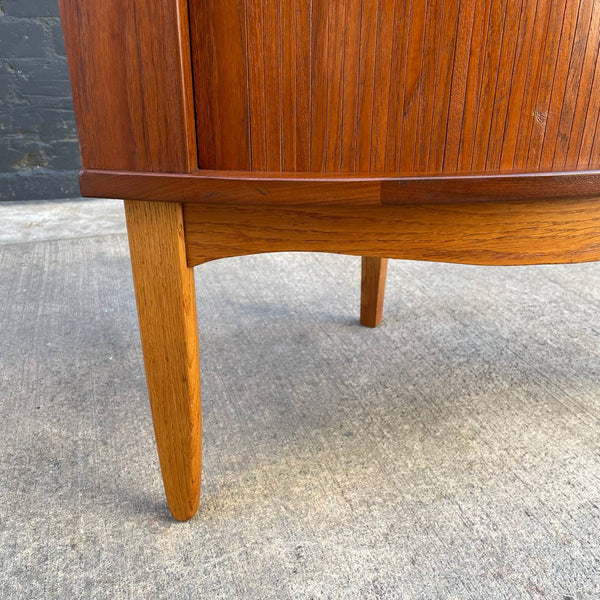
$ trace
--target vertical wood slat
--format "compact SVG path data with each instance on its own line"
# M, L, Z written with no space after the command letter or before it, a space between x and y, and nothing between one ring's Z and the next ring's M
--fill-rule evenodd
M252 168L248 88L252 89L247 62L247 36L245 7L237 3L222 3L218 0L204 0L195 4L195 10L191 11L191 31L201 31L203 35L193 37L199 44L194 49L194 74L196 84L200 78L204 84L195 86L199 139L199 164L220 164L227 168L248 170ZM220 43L221 39L227 39L228 52L237 60L222 60ZM214 121L228 125L216 130L213 126ZM231 83L235 81L235 87L232 91Z
M473 38L468 65L467 87L464 100L464 109L462 127L460 133L461 139L459 152L458 171L463 172L470 172L473 157L481 91L484 75L483 71L486 46L488 42L487 30L489 23L489 17L491 9L491 0L477 2L474 19Z
M449 57L449 61L453 59L453 73L450 94L450 105L446 127L444 156L442 164L442 171L454 172L458 170L458 165L462 127L466 107L464 101L467 87L469 58L474 37L475 15L476 6L479 4L478 0L462 0L459 18L457 38L461 43L457 45L453 57Z
M407 50L407 65L404 77L405 78L404 95L401 111L402 126L400 159L398 167L398 172L412 172L414 164L414 154L412 149L416 143L418 132L418 113L420 89L420 82L422 67L423 47L426 28L426 19L428 0L424 2L413 0L410 24L410 31Z
M576 66L580 63L581 46L585 52L585 43L587 39L589 18L591 14L591 3L567 3L563 20L563 27L557 55L555 71L549 106L549 114L553 117L547 120L543 138L540 145L537 164L534 161L533 166L539 168L539 164L552 164L564 106L569 104L571 97L576 95L578 82L581 74ZM567 88L569 74L573 68L577 76L571 80L571 87Z
M413 168L415 172L422 173L427 171L427 163L433 118L434 107L437 102L435 93L436 71L439 64L440 34L443 5L443 0L429 0L426 15L425 37L422 64L422 74L420 80L419 96L418 123L417 133L415 142Z
M375 56L374 92L372 121L370 131L370 156L369 171L377 171L381 172L385 170L385 158L386 140L385 136L380 137L377 132L386 132L388 127L389 103L389 93L392 61L393 59L392 50L394 18L397 0L382 0L378 13L377 26L377 40Z
M586 113L582 139L578 155L578 164L583 166L586 165L591 169L596 165L600 164L600 154L598 147L595 143L595 135L597 130L598 116L598 112L600 112L600 58L597 57L589 103Z
M566 140L560 138L553 164L555 168L565 168L570 164L577 164L579 157L586 125L587 116L593 97L594 76L600 50L600 2L595 2L593 8L581 78L579 85L578 93L571 129ZM567 147L565 156L565 146Z
M501 146L499 162L497 164L491 163L488 168L508 171L512 169L518 141L520 137L522 114L522 106L527 88L531 80L528 76L530 59L534 42L535 24L544 18L540 14L540 5L545 6L545 0L524 0L521 9L521 18L516 52L512 69L512 73L506 118L504 124L504 133Z
M265 86L264 93L266 108L265 115L267 171L282 171L282 108L280 82L281 60L280 11L282 3L277 0L262 0L263 38L263 47L264 53L263 57Z
M377 45L377 27L378 17L382 0L373 0L369 2L363 2L362 15L360 26L360 36L361 58L359 65L358 79L356 83L356 90L358 102L357 109L357 121L358 137L356 157L356 172L368 172L370 167L371 141L371 128L373 116L375 89L374 87Z
M296 49L295 37L291 38L290 43L284 43L282 37L285 31L289 35L295 36L296 28L296 10L294 1L281 2L281 23L278 42L281 48L281 61L280 78L282 121L282 171L296 171L297 139L296 135L297 111L297 105L295 101L285 102L284 98L296 99L297 90Z
M295 0L296 11L294 40L296 55L296 95L295 99L297 108L295 125L297 141L296 148L297 153L296 160L296 170L300 172L310 172L312 116L312 90L311 86L312 76L311 48L312 44L312 19L313 5L312 0ZM294 98L288 98L287 101L294 102Z
M431 138L429 146L428 169L443 168L444 154L446 149L447 123L450 106L450 97L454 73L455 62L453 58L456 53L457 36L459 21L458 17L462 7L462 0L445 0L445 7L441 29L441 36L438 69L436 81L433 123L430 134Z
M479 106L476 122L473 151L471 162L471 171L484 171L488 152L480 152L481 148L488 148L492 120L496 110L496 97L499 79L503 77L504 73L500 67L501 52L504 47L507 22L512 23L512 19L507 19L507 9L508 1L497 0L491 4L484 60Z
M485 159L485 168L498 169L501 159L502 146L504 141L506 120L509 113L509 102L519 54L523 49L525 39L526 23L527 17L523 9L526 0L522 0L519 7L515 6L514 10L510 10L510 2L507 6L507 12L504 27L503 42L500 57L500 65L507 64L512 65L511 69L499 70L494 97L493 110L492 112Z
M329 23L328 0L312 0L313 10L310 51L311 59L311 110L310 131L311 141L310 172L325 172L326 154L327 143L326 139L327 127L327 105L328 73L327 69L328 57L328 29ZM320 18L314 18L315 13Z
M267 136L265 93L265 72L264 61L256 59L264 56L264 47L263 20L262 15L263 11L262 0L249 0L246 4L245 10L247 49L248 47L248 83L249 105L248 114L250 118L251 144L251 157L252 169L260 171L267 170L267 151L266 134ZM196 85L197 104L201 104L202 100L198 96L199 90L208 85L209 81L202 86ZM214 165L218 163L208 161L203 162L201 157L200 162L201 166ZM209 122L204 124L209 130L214 129ZM253 49L253 60L250 60L250 48ZM199 128L199 133L206 130ZM210 81L210 75L206 75Z
M327 127L325 137L326 141L324 171L339 168L341 152L342 121L341 117L342 111L344 76L344 36L346 21L346 0L340 0L336 2L330 2L328 7L327 66L327 112L326 119Z
M538 123L533 122L530 134L526 160L527 168L533 168L540 163L543 145L549 121L554 122L554 106L555 90L560 86L556 80L560 80L563 66L560 62L566 60L560 53L566 49L560 42L570 35L571 23L568 10L577 9L576 4L553 3L550 14L549 27L558 34L551 36L546 36L545 50L541 56L541 73L535 105L536 112L540 117ZM568 68L568 55L566 59Z
M558 110L560 114L559 119L553 120L551 124L555 126L551 131L547 130L544 140L540 162L547 163L552 161L553 166L559 157L566 154L569 136L571 132L575 109L582 77L584 64L588 43L593 36L590 27L592 16L592 4L586 3L580 6L574 37L571 47L571 55L568 64L568 69L564 74L564 86L561 82L556 82L560 87L561 101ZM559 98L557 93L555 98Z
M351 173L355 171L355 160L357 148L358 132L357 106L358 100L355 84L359 71L361 52L360 36L363 4L362 0L347 0L346 15L346 26L344 30L344 54L341 126L341 149L339 170L343 173ZM353 27L348 26L348 23L354 23Z
M399 108L403 108L406 84L406 74L408 55L407 47L409 38L413 0L401 1L397 0L395 4L392 50L392 58L397 57L392 63L390 69L390 83L388 99L388 119L386 137L386 150L384 171L391 172L398 170L401 151L403 117Z
M600 137L596 125L600 117L599 89L600 13L597 0L480 0L293 0L283 3L272 0L190 0L200 159L201 168L296 172L399 175L574 170L600 165Z
M532 44L525 79L525 85L522 103L521 103L519 124L517 128L517 137L515 149L512 159L512 164L515 169L520 165L526 166L530 147L531 136L544 127L547 116L539 102L539 87L545 88L549 84L548 75L543 73L556 65L544 63L543 58L548 44L552 45L556 35L560 36L561 23L556 20L556 15L561 13L561 3L550 3L543 0L538 0L537 11L532 27ZM559 31L551 36L547 36L550 27L558 27Z

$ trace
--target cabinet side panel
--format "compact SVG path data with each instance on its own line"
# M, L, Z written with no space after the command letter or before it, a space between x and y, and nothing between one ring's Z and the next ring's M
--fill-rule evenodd
M60 8L67 51L82 158L84 168L129 170L189 172L197 166L196 139L187 8L186 0L166 0L159 2L144 0L60 0Z

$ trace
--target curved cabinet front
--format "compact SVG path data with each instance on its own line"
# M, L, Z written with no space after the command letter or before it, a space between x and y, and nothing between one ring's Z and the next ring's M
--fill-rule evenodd
M595 130L600 116L600 78L598 58L600 39L600 4L591 0L566 0L558 3L541 0L340 0L335 2L326 0L190 0L191 36L200 168L285 172L385 174L390 175L567 171L600 168L600 133Z

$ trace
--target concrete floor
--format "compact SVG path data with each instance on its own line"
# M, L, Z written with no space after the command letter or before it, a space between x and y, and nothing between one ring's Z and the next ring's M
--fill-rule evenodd
M600 599L600 264L499 268L391 261L384 321L376 331L358 325L360 260L354 257L288 253L216 261L196 269L202 367L204 438L203 495L198 516L183 525L171 520L164 501L149 414L121 202L81 201L0 205L0 598L162 598L538 599Z
M67 201L62 200L42 202L6 202L0 204L0 244L8 244L95 236L126 233L122 200L91 200L79 198Z

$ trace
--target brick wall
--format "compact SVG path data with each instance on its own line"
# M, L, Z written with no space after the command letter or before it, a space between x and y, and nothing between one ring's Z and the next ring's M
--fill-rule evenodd
M62 198L78 196L77 172L80 162L64 46L56 0L0 0L0 200L17 200Z

